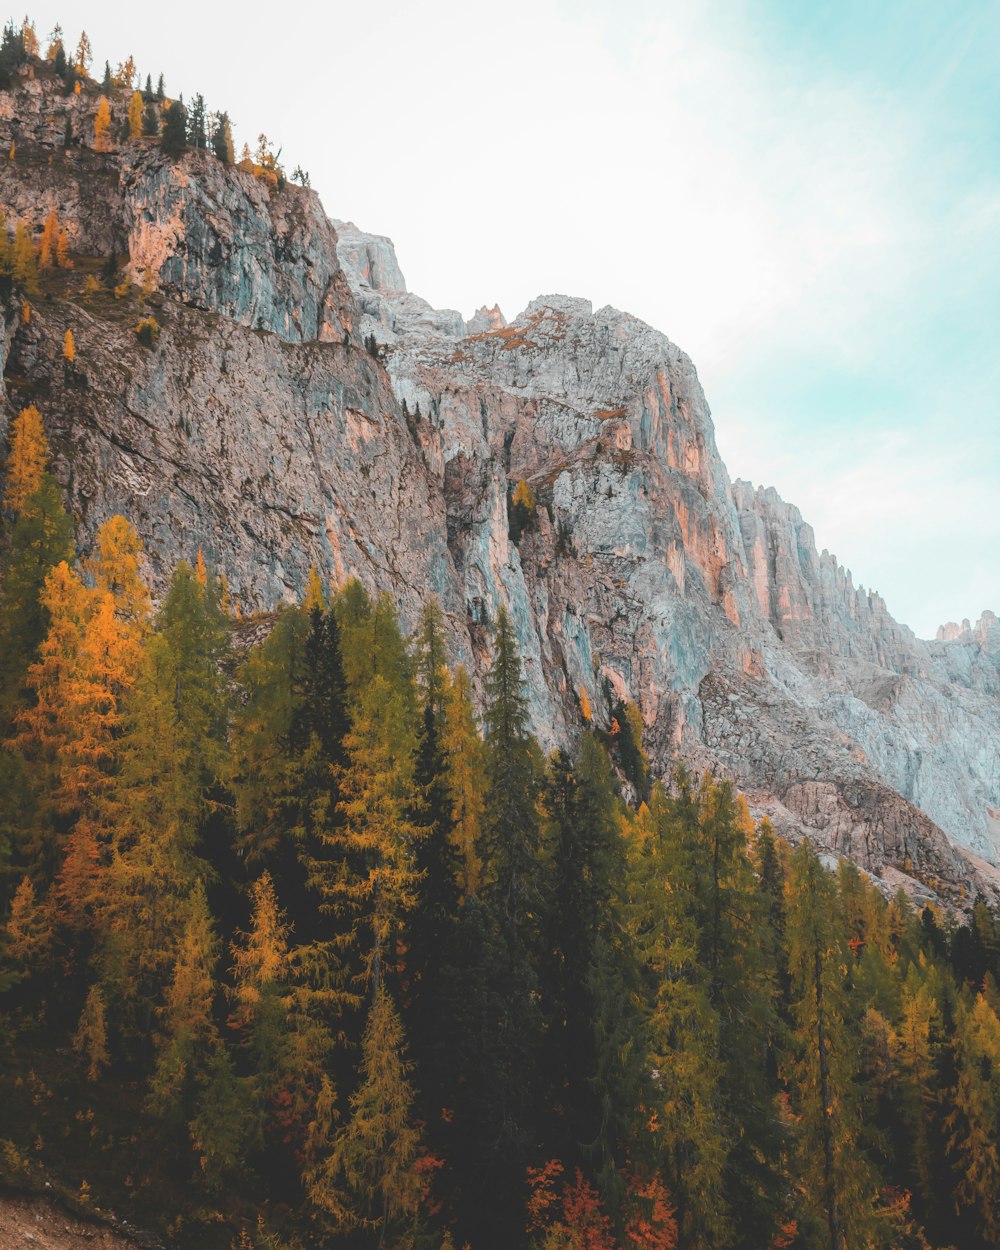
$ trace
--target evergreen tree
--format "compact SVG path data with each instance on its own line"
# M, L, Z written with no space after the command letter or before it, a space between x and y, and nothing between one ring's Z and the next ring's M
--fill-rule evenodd
M547 952L542 987L548 1017L546 1035L546 1076L549 1106L547 1121L558 1128L547 1153L594 1169L613 1208L621 1196L615 1189L643 1079L644 1058L640 1020L632 1006L637 996L631 953L622 948L620 898L625 879L624 845L619 832L610 764L602 747L591 735L585 735L575 767L562 751L550 761L545 791L551 880L546 896L543 949Z
M823 1230L818 1243L832 1250L847 1250L880 1237L880 1219L874 1203L879 1187L868 1160L859 1152L859 1109L856 1088L858 1058L844 986L848 959L844 932L836 923L837 896L833 877L825 870L810 842L804 839L792 855L788 915L789 966L792 980L795 1053L791 1072L795 1106L799 1117L799 1165L802 1178L802 1221Z
M487 969L482 1003L493 1015L487 1024L492 1042L481 1058L482 1070L457 1099L458 1137L468 1140L470 1116L477 1115L487 1148L470 1156L463 1178L470 1241L481 1247L502 1246L518 1235L527 1165L532 1161L536 1128L541 1021L535 961L539 945L541 840L536 802L541 784L538 748L529 735L523 678L513 630L505 610L501 608L496 623L493 664L487 680L486 733L486 794L481 853L488 918L479 935L480 947L496 952ZM477 1101L481 1081L495 1092ZM467 1024L482 1030L482 1021L473 1017ZM470 1213L468 1203L476 1204L476 1215Z
M224 164L232 164L235 160L231 123L227 112L215 113L212 134L212 149L216 157Z
M162 132L161 147L164 154L172 158L177 158L186 151L188 144L187 111L181 102L175 101L167 108Z
M200 93L194 96L187 120L187 138L188 146L200 150L206 149L208 145L207 126L207 117L204 100Z
M521 665L511 621L502 606L496 620L493 663L486 682L485 737L487 761L487 787L482 852L485 880L485 896L498 915L514 949L531 943L530 932L537 922L538 900L537 867L540 842L536 803L539 786L538 750L528 731L528 712Z
M466 897L480 892L482 867L480 856L485 787L485 748L479 733L472 701L470 680L464 666L458 665L445 692L442 744L446 769L446 782L451 803L452 835L458 852L460 893Z
M48 627L47 613L40 596L48 571L61 561L73 559L73 525L63 508L60 491L54 480L44 469L37 477L37 450L45 445L33 443L28 431L33 427L33 419L26 419L23 427L24 444L11 459L18 466L14 475L8 478L7 507L15 500L17 507L6 554L6 567L0 598L0 725L5 724L12 712L28 668ZM18 426L15 422L15 448L18 440Z

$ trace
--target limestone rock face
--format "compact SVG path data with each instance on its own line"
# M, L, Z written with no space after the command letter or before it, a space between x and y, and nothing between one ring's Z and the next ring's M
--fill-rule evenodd
M447 614L453 658L468 663L478 684L490 662L490 621L501 603L511 612L525 665L533 727L546 745L571 742L581 732L584 691L598 727L609 729L618 700L637 703L655 771L668 775L677 756L732 777L781 831L817 842L925 895L989 889L1000 842L1000 625L992 613L921 642L815 543L808 523L773 491L730 480L716 448L710 413L692 361L663 335L624 312L561 295L540 296L508 324L496 306L465 320L408 292L390 240L326 218L314 194L291 185L279 190L197 152L172 162L139 140L102 154L92 150L93 92L65 99L30 81L0 96L0 145L17 135L18 157L0 164L0 208L37 229L52 207L70 232L78 270L46 277L27 324L12 299L3 324L7 417L26 401L40 405L55 452L55 468L78 518L82 546L104 518L120 510L139 525L157 589L174 561L203 549L248 611L300 593L311 561L336 580L352 575L393 595L408 626L428 592L437 593ZM142 348L133 332L139 297L83 294L83 277L115 250L137 285L155 286L148 306L162 326L156 349ZM508 530L508 496L519 479L530 484L538 507L516 543ZM67 370L60 350L67 326L77 339L77 365ZM66 110L81 141L62 150Z

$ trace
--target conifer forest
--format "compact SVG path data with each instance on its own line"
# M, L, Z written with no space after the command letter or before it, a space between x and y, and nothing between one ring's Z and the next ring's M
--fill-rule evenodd
M571 747L547 752L533 737L516 624L502 606L480 628L489 661L482 681L450 659L443 608L428 595L416 630L403 629L393 597L313 569L297 600L241 612L222 571L193 549L153 598L141 538L127 515L107 518L84 548L55 477L41 397L12 414L5 448L0 549L0 1183L5 1191L48 1192L77 1210L112 1211L165 1246L234 1250L675 1250L986 1250L1000 1245L1000 918L983 900L963 909L886 895L860 868L756 820L732 783L683 766L659 770L645 753L640 709L607 689L609 716L599 722L583 692ZM107 68L104 92L128 98L128 134L173 154L192 146L235 160L227 115L165 102L163 84L132 87L134 67ZM40 276L73 266L69 240L53 215L35 241L24 228L0 231L0 282L36 301ZM6 28L0 77L45 54L28 23ZM74 52L60 43L47 73L90 80L87 36ZM536 502L523 482L512 495L511 529L529 526ZM266 144L250 169L275 185L285 177ZM134 333L152 351L160 328L149 312ZM62 355L71 370L80 346L67 329ZM97 148L111 121L97 112Z

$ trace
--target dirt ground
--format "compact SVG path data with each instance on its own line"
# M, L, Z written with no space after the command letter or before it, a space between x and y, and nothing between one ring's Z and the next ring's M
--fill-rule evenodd
M15 1196L0 1193L0 1250L139 1250L139 1244L98 1223L92 1223L64 1211L44 1198Z

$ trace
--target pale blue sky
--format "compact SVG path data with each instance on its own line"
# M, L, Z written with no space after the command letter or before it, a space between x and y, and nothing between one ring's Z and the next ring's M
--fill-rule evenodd
M943 621L1000 609L1000 421L1000 280L1000 3L836 0L511 0L488 6L457 0L292 6L244 2L236 19L220 7L176 0L169 10L90 0L85 6L44 4L33 11L42 34L60 17L75 43L81 7L99 60L134 54L143 73L165 71L169 91L204 92L210 106L230 109L242 141L264 130L284 146L285 163L307 167L329 213L393 237L411 289L468 315L478 304L498 302L510 317L538 293L560 291L623 307L659 327L691 354L699 368L731 475L774 486L800 508L826 546L923 636Z

